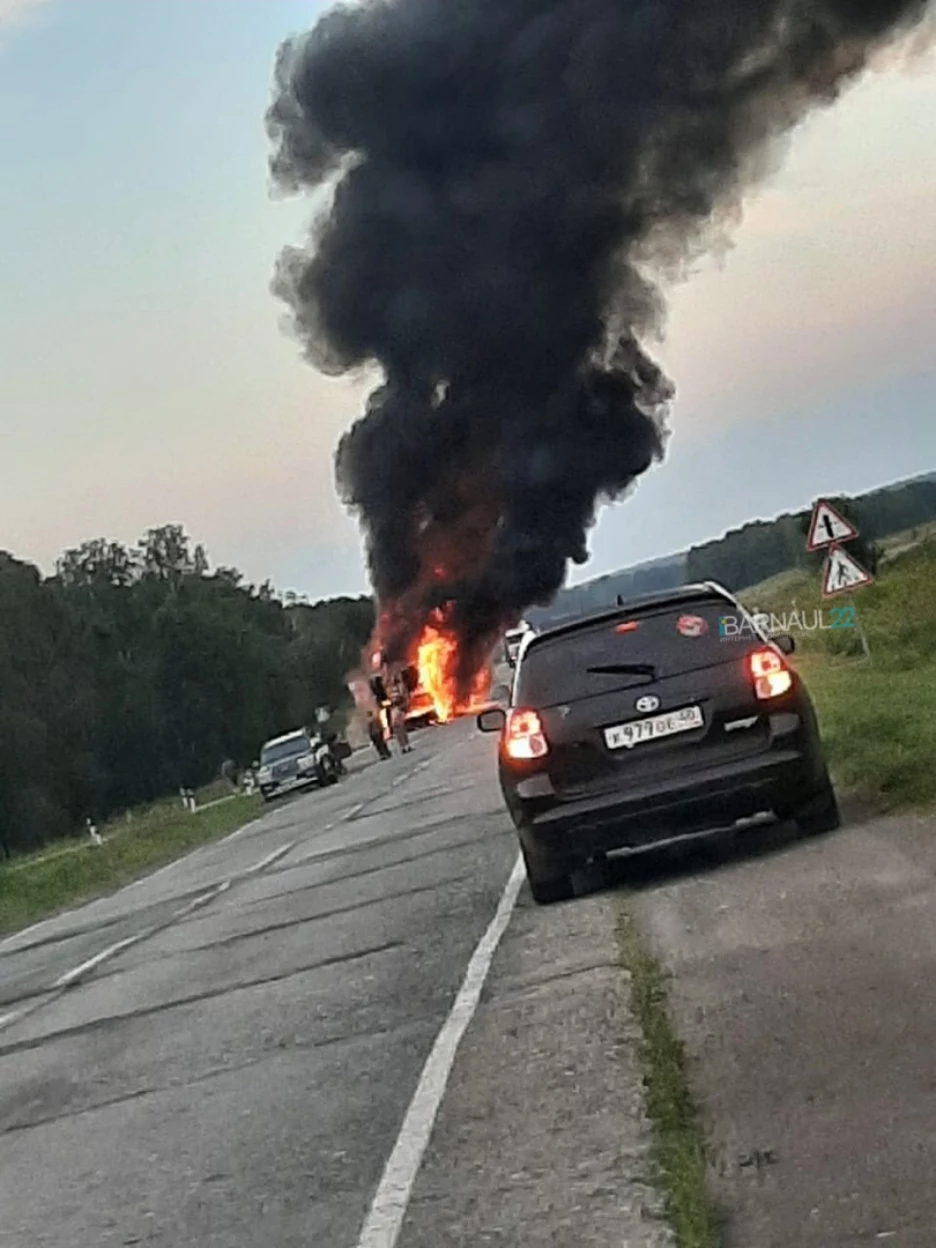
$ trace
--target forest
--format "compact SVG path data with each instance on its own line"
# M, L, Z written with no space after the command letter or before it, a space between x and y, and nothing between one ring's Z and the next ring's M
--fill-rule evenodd
M0 852L10 855L72 832L89 817L98 822L119 811L212 781L226 761L249 766L265 737L313 721L318 706L340 709L350 702L344 676L353 668L374 624L373 604L368 598L340 598L312 604L280 598L269 583L253 587L234 568L210 567L206 552L174 524L151 530L132 548L100 538L64 553L51 576L0 551Z

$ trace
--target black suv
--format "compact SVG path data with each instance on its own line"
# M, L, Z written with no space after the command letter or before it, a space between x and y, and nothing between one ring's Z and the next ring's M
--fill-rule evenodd
M570 898L574 869L612 850L646 848L764 812L795 820L804 834L831 830L839 825L838 805L823 756L814 708L802 680L784 659L795 648L791 636L770 640L747 611L722 587L710 582L634 599L609 611L574 620L529 638L521 653L508 709L488 708L477 717L481 731L500 733L499 777L506 804L518 830L532 895L539 904Z

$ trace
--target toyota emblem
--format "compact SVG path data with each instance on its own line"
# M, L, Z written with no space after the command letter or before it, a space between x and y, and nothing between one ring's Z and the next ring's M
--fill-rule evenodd
M636 711L643 713L647 713L652 712L658 709L660 705L660 699L652 695L640 697L636 702Z

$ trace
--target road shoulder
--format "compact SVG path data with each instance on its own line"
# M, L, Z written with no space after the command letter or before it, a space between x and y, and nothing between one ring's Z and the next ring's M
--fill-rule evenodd
M476 1015L464 1038L409 1207L398 1248L433 1248L447 1243L585 1248L619 1244L634 1248L663 1248L675 1242L662 1219L662 1201L652 1185L651 1131L645 1115L642 1080L637 1058L640 1035L628 1008L628 978L618 962L614 909L608 896L587 897L565 906L534 908L525 887L511 924L498 951Z
M627 898L645 941L668 970L670 1009L689 1054L689 1069L707 1130L710 1186L724 1219L725 1248L803 1248L890 1243L906 1248L932 1248L936 1198L932 1181L936 1112L931 1060L936 1008L931 988L936 969L936 831L932 818L902 816L849 825L833 835L800 842L780 829L762 832L746 853L740 845L713 869L662 872Z

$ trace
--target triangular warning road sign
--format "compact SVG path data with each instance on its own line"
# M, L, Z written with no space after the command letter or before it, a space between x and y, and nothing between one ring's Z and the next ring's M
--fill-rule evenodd
M858 535L858 530L825 500L817 500L814 508L807 540L807 550L812 551L826 547L835 543L852 540Z
M823 597L832 597L858 588L873 582L874 577L846 551L840 547L834 546L829 550L824 569L822 591Z

